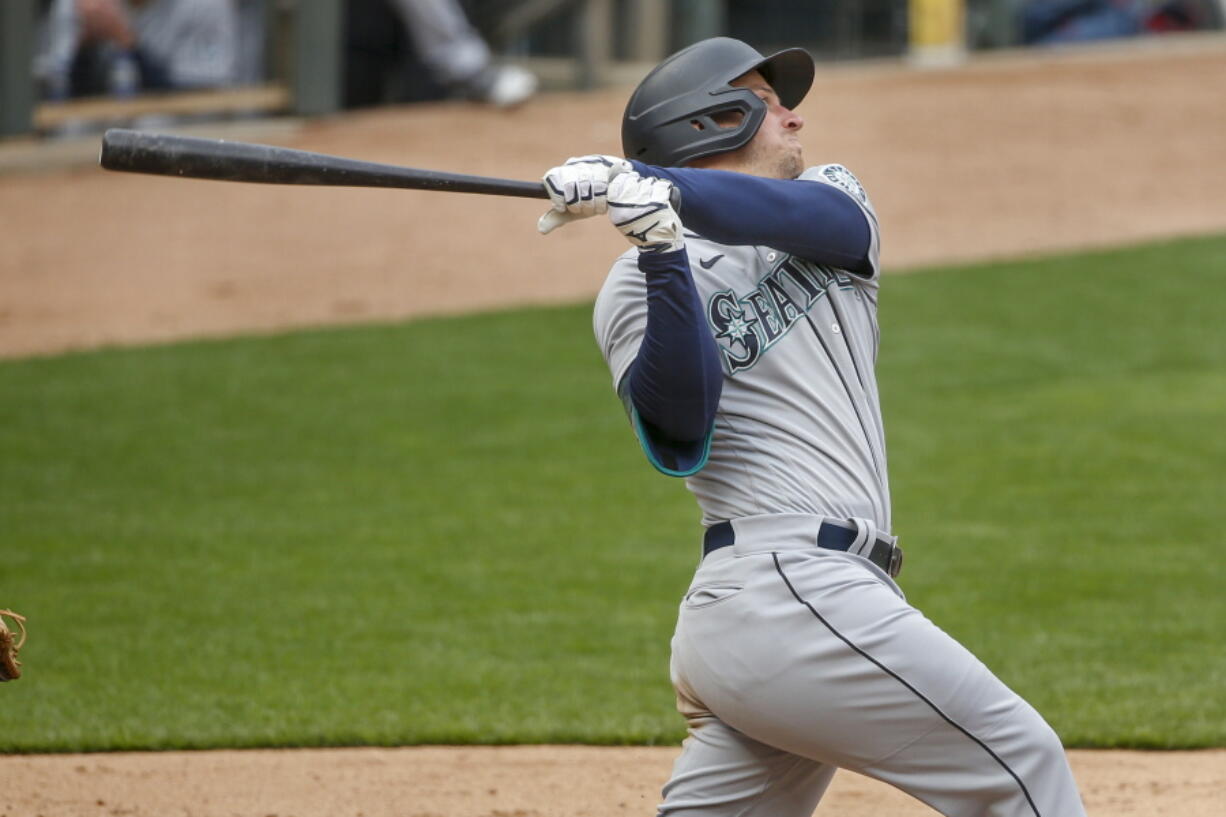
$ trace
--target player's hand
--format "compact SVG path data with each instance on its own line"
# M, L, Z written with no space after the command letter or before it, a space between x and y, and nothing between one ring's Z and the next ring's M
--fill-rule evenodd
M609 155L589 155L581 157L572 157L563 165L550 169L543 178L543 183L552 203L552 209L543 214L538 222L538 232L545 234L572 221L606 212L606 198L609 182L621 173L632 172L633 168L627 160Z
M674 185L666 180L643 176L632 172L622 174L610 182L608 193L608 216L612 223L641 251L673 251L684 247L681 221L670 202Z

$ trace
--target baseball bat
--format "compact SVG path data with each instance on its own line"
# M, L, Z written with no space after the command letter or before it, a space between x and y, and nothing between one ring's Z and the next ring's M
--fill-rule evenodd
M259 183L415 189L547 199L548 195L542 183L413 168L358 160L281 147L225 140L143 132L113 128L103 134L100 165L108 170L200 179ZM670 200L674 209L680 212L680 190L673 188Z
M142 132L112 128L103 133L100 166L109 170L210 180L281 184L393 188L476 193L544 199L549 197L541 183L469 175L375 163L280 147L224 140Z

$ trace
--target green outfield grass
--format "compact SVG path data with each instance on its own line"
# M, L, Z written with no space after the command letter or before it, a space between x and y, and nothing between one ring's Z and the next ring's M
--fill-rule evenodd
M589 305L408 323L0 362L0 603L30 617L25 678L0 688L0 752L190 747L495 742L673 743L683 735L667 679L667 648L675 606L698 556L697 510L681 482L656 475L636 448L591 337ZM910 598L1041 709L1069 745L1183 747L1226 744L1223 476L1226 472L1226 236L1086 255L892 277L883 288L881 374L898 530L908 554L902 583Z

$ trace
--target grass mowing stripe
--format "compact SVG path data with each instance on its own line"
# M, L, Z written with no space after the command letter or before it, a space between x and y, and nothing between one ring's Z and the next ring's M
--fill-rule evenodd
M677 601L696 559L698 514L680 482L656 476L635 446L591 337L588 306L0 362L0 603L31 616L25 678L0 690L0 751L430 742L675 742L683 732L667 683L667 645ZM898 528L909 554L903 584L910 598L1021 691L1076 745L1199 746L1226 742L1225 662L1214 623L1226 619L1218 552L1226 343L1221 328L1226 239L1211 238L1104 253L889 278L883 287L881 374Z

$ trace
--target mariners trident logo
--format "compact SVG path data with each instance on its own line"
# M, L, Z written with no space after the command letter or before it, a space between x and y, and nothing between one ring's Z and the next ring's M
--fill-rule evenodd
M802 259L791 257L770 273L748 294L739 297L732 289L716 292L708 302L707 317L730 375L752 367L769 348L790 331L826 293L830 286L851 286L851 278L845 274Z

